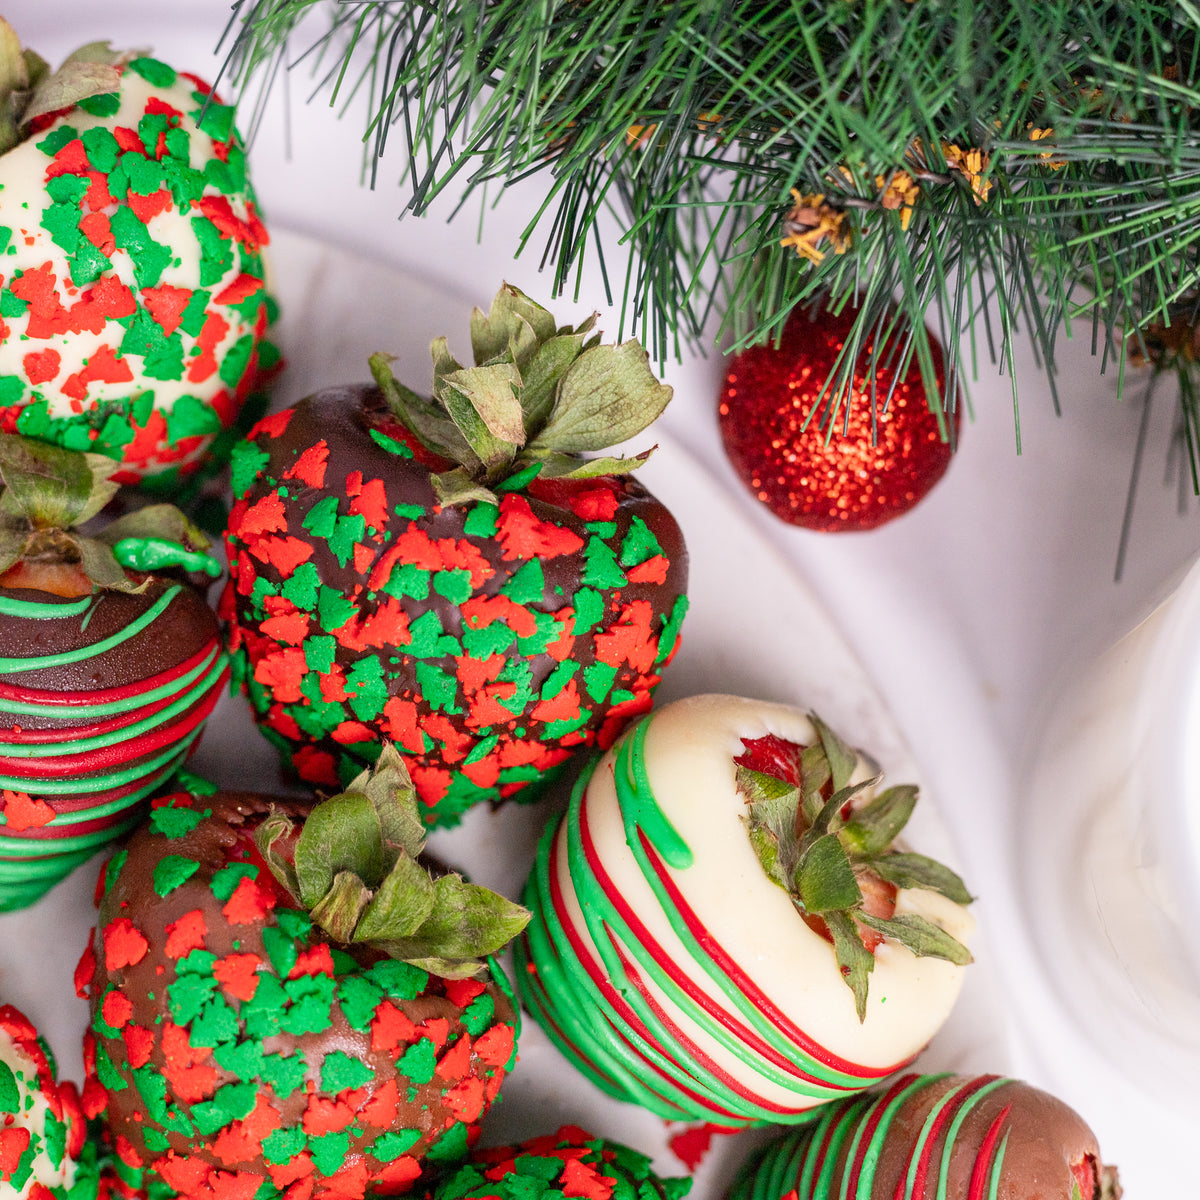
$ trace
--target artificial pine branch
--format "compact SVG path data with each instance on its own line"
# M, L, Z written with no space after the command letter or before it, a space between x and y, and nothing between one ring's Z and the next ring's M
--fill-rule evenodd
M857 292L860 314L832 388L842 402L854 367L872 371L890 321L900 322L899 355L919 362L935 409L973 369L972 347L1010 371L1013 335L1027 331L1053 386L1057 338L1072 320L1091 323L1093 344L1122 378L1127 341L1195 299L1200 273L1200 11L1192 3L1058 0L999 5L982 0L773 0L395 0L318 6L319 0L242 0L230 64L240 85L272 80L282 60L312 63L319 81L341 99L364 87L370 92L368 142L374 164L386 147L407 158L408 208L420 214L444 191L465 198L492 181L506 184L535 173L546 181L546 200L531 219L522 244L542 235L556 293L566 290L587 254L605 252L595 232L602 213L614 212L625 231L624 321L660 359L699 337L712 306L724 307L724 330L737 347L775 335L793 306L829 294L835 310ZM946 380L938 390L923 320L936 313L946 351ZM957 333L973 332L965 351Z

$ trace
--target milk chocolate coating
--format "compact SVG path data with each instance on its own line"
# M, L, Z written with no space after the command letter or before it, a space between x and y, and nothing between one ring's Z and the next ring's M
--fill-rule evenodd
M766 1146L745 1165L727 1200L776 1200L794 1189L799 1200L813 1200L825 1186L834 1197L848 1183L851 1195L877 1200L977 1200L993 1196L998 1200L1113 1200L1120 1195L1115 1169L1103 1167L1095 1135L1074 1110L1054 1097L1021 1082L994 1077L928 1076L904 1076L888 1090L852 1098L815 1110L811 1122ZM826 1152L833 1154L832 1175L821 1172ZM944 1170L945 1192L939 1191Z
M332 943L295 913L301 906L273 877L253 846L252 831L272 809L300 819L305 805L246 792L211 796L181 796L156 809L110 866L91 949L95 973L86 954L79 971L91 1001L96 1051L84 1100L92 1113L101 1107L116 1149L127 1163L154 1168L176 1192L201 1195L219 1172L233 1172L266 1196L311 1173L383 1194L406 1189L419 1174L421 1159L465 1154L476 1122L494 1098L512 1055L513 1007L497 984L448 983L363 948ZM179 832L207 809L193 829ZM153 1098L165 1079L165 1098Z

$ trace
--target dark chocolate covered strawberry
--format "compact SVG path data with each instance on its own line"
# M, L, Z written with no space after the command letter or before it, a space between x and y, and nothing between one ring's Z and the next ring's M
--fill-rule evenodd
M222 609L251 702L263 727L303 778L326 785L346 780L390 738L406 755L429 824L453 824L470 804L510 795L563 762L578 746L608 746L630 718L649 709L652 691L673 651L686 607L686 554L679 528L665 508L627 473L646 458L583 458L642 430L665 406L671 390L657 383L637 342L600 346L591 321L558 330L551 315L515 289L504 287L487 315L477 309L471 321L475 367L460 367L441 338L433 343L434 399L424 400L396 381L384 355L371 360L377 384L327 389L263 420L234 454L234 503L228 537L231 578Z
M429 1200L552 1200L559 1195L577 1200L680 1200L688 1194L693 1180L686 1177L659 1177L647 1156L617 1142L596 1136L576 1126L561 1126L555 1133L534 1138L516 1145L490 1147L476 1152L452 1175L438 1183Z
M0 911L29 905L72 869L138 821L140 802L165 783L196 745L229 671L215 614L185 576L192 571L219 573L219 564L201 551L206 541L173 507L159 504L122 517L91 536L77 529L96 515L115 491L113 460L64 450L15 435L0 434Z
M524 910L451 874L434 879L416 860L425 834L400 757L389 748L372 774L303 815L304 806L259 795L181 793L156 801L150 819L108 865L95 935L79 966L76 983L92 1000L84 1106L90 1116L102 1115L129 1184L146 1168L179 1195L215 1200L348 1199L405 1192L429 1164L453 1162L465 1155L515 1056L516 1015L504 977L490 977L482 958L502 946L525 922Z

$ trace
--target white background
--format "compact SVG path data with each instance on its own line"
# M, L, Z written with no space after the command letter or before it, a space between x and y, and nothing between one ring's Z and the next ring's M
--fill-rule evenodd
M1081 1110L1098 1134L1107 1160L1118 1162L1130 1197L1177 1195L1183 1146L1191 1145L1200 1104L1184 1109L1156 1097L1156 1080L1119 1073L1101 1045L1078 1033L1073 1011L1089 1002L1087 980L1057 977L1052 953L1037 944L1038 917L1022 896L1021 869L1031 858L1047 871L1071 871L1072 863L1038 842L1024 775L1048 706L1064 680L1141 616L1200 548L1195 501L1180 514L1175 486L1163 482L1174 403L1164 388L1152 421L1124 576L1114 584L1113 570L1141 406L1134 386L1123 404L1088 352L1089 328L1062 351L1059 417L1024 345L1019 350L1021 453L1017 455L1010 385L983 362L958 454L946 478L915 512L872 534L814 535L779 524L744 492L723 458L714 411L724 364L716 351L667 368L677 396L662 422L665 434L709 470L719 503L739 528L749 522L810 588L864 665L908 743L948 828L969 884L978 896L990 998L973 1010L987 1016L976 1037L1004 1060L993 1065L1053 1091ZM298 73L276 96L251 152L254 176L268 220L395 269L462 305L462 341L468 304L486 303L503 277L548 304L549 281L536 270L542 242L536 234L527 255L513 261L518 238L544 187L536 178L506 192L487 214L479 241L475 209L447 224L448 204L439 215L401 221L400 158L384 158L377 191L359 187L360 153L352 116L341 123L320 103L304 106L308 77ZM215 75L213 51L229 14L221 0L83 4L81 0L19 1L5 12L29 44L55 60L79 42L101 38L150 48L182 69ZM604 307L598 274L586 271L576 314ZM336 360L345 348L344 308L329 316L330 358ZM719 519L712 529L684 527L693 543L725 528ZM763 630L762 659L770 664L776 632ZM721 599L736 614L740 600L735 582ZM301 395L307 381L292 377L284 386ZM615 335L617 318L607 313L603 328Z

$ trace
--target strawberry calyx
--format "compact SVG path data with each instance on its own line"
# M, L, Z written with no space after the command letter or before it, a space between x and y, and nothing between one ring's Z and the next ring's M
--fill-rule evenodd
M529 913L517 904L452 872L435 876L419 860L426 842L416 792L402 757L392 744L386 742L376 764L353 780L346 791L318 803L300 825L278 811L263 820L255 835L258 851L276 878L334 941L371 948L445 978L473 978L484 973L486 957L500 950L527 925Z
M41 120L91 97L116 92L119 88L122 65L137 54L114 51L108 42L93 42L80 47L68 55L57 70L51 70L48 63L34 51L22 48L17 32L0 16L0 155L7 152L38 131Z
M1086 1156L1070 1164L1072 1179L1072 1193L1071 1200L1119 1200L1123 1192L1116 1167L1100 1164L1093 1154Z
M121 463L106 456L69 450L16 434L0 434L0 587L34 587L65 596L83 595L94 589L140 592L148 586L148 576L134 578L129 574L177 567L214 576L220 573L220 564L205 552L210 542L173 504L152 504L113 520L97 532L84 534L78 529L98 515L120 489L112 477Z
M456 465L431 477L442 505L496 500L495 490L512 490L537 479L584 479L628 473L644 463L651 451L625 457L584 458L641 433L661 414L673 392L650 371L647 353L634 338L618 345L601 345L594 314L577 326L558 326L551 313L513 286L504 283L486 314L476 307L470 320L474 366L464 367L451 355L444 336L432 342L433 394L427 400L396 380L388 354L376 354L370 357L371 371L391 410L428 451Z
M897 941L918 956L933 956L961 965L972 961L968 949L944 929L918 914L894 912L900 888L930 889L964 906L972 899L959 875L929 857L896 849L893 843L911 816L917 800L917 787L902 784L876 793L880 775L854 782L860 757L815 715L810 715L819 740L805 747L773 734L742 740L744 753L736 758L736 785L748 809L743 816L753 848L767 877L784 890L807 925L833 944L839 969L854 994L858 1018L864 1020L875 950L886 940Z

